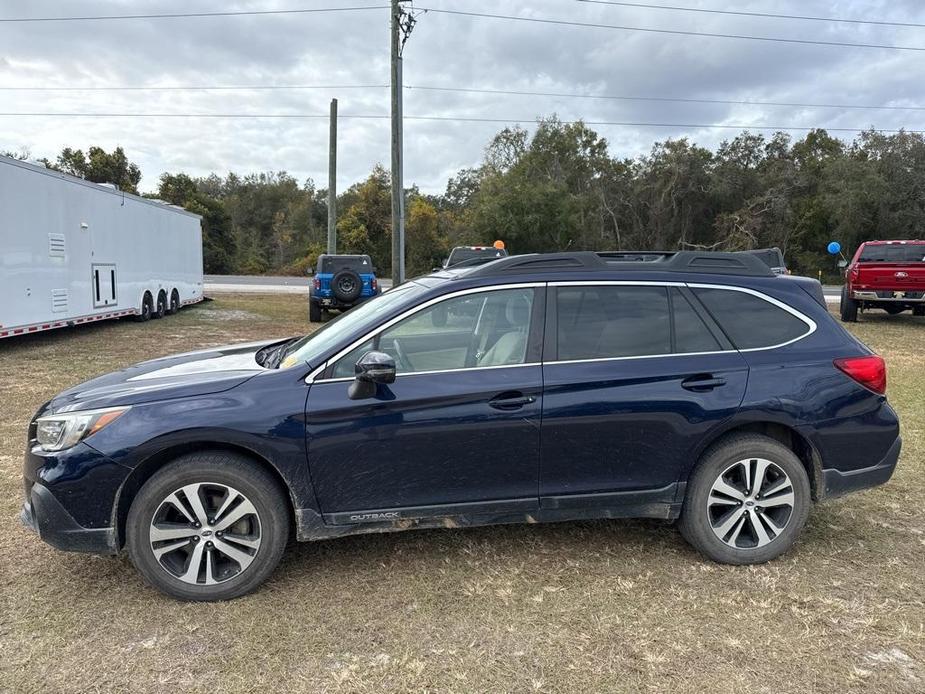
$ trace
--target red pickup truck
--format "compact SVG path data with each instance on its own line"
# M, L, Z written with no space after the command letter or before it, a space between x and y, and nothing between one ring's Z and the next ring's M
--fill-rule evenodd
M841 294L840 312L842 321L855 322L859 311L874 308L882 309L892 315L911 309L916 316L925 316L925 240L908 240L904 241L870 241L861 244L846 270L846 281Z

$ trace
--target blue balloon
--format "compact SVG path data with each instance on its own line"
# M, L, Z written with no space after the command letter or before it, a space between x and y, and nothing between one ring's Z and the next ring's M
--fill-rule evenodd
M827 252L833 255L837 255L841 251L841 247L840 243L836 241L833 241L828 244L827 248Z

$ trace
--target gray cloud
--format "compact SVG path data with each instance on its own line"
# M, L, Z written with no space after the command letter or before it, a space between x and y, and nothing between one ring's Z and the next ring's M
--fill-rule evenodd
M920 78L922 53L773 43L557 26L427 13L422 15L404 54L406 84L542 91L746 100L913 105L925 104ZM384 84L389 80L387 11L349 13L80 23L0 24L0 86L287 84ZM327 129L326 120L238 119L107 119L3 118L0 122L0 149L27 147L37 156L52 156L64 146L121 145L144 170L143 189L152 190L160 172L181 170L193 174L285 170L300 178L326 183ZM472 94L409 90L405 96L405 114L505 118L529 127L535 117L553 113L570 120L735 124L751 126L918 127L923 112L665 103ZM1 111L252 113L326 113L330 98L338 97L342 114L389 114L388 89L302 91L178 92L0 92ZM423 6L660 28L900 45L925 45L925 30L861 25L727 17L594 5L564 0L478 2L474 0L420 0ZM407 121L405 180L429 191L441 191L449 174L479 161L487 141L504 124ZM172 0L86 0L71 2L0 0L0 16L127 13L338 6L348 0L260 0L187 4ZM389 164L389 121L344 120L339 125L339 186L343 188L366 175L375 162ZM732 130L598 126L618 157L645 154L655 140L686 136L709 148L736 133ZM842 2L776 2L773 12L925 21L919 2ZM692 1L688 5L768 11L766 2Z

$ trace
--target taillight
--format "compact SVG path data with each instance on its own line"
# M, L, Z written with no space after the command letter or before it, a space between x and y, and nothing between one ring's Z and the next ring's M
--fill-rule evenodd
M883 359L877 355L869 355L871 356L844 358L834 360L834 365L847 375L862 385L879 394L885 394L887 383L886 365Z
M313 278L313 288L315 289L319 289L321 288L321 284L320 279L316 277L317 278Z
M855 265L848 270L848 277L851 282L857 282L859 275L859 268Z
M374 293L378 290L378 282L376 278L371 279L371 288Z

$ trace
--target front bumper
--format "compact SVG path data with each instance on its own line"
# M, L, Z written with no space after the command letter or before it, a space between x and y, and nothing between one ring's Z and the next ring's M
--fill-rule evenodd
M901 438L897 437L895 441L883 459L874 466L848 471L842 471L835 469L822 469L825 491L825 498L836 498L852 492L881 485L887 482L891 477L897 464L901 449Z
M86 528L77 523L74 519L47 488L42 483L35 483L32 487L20 513L20 519L25 526L38 534L42 540L60 550L105 554L116 554L118 550L117 535L113 527L93 528Z

